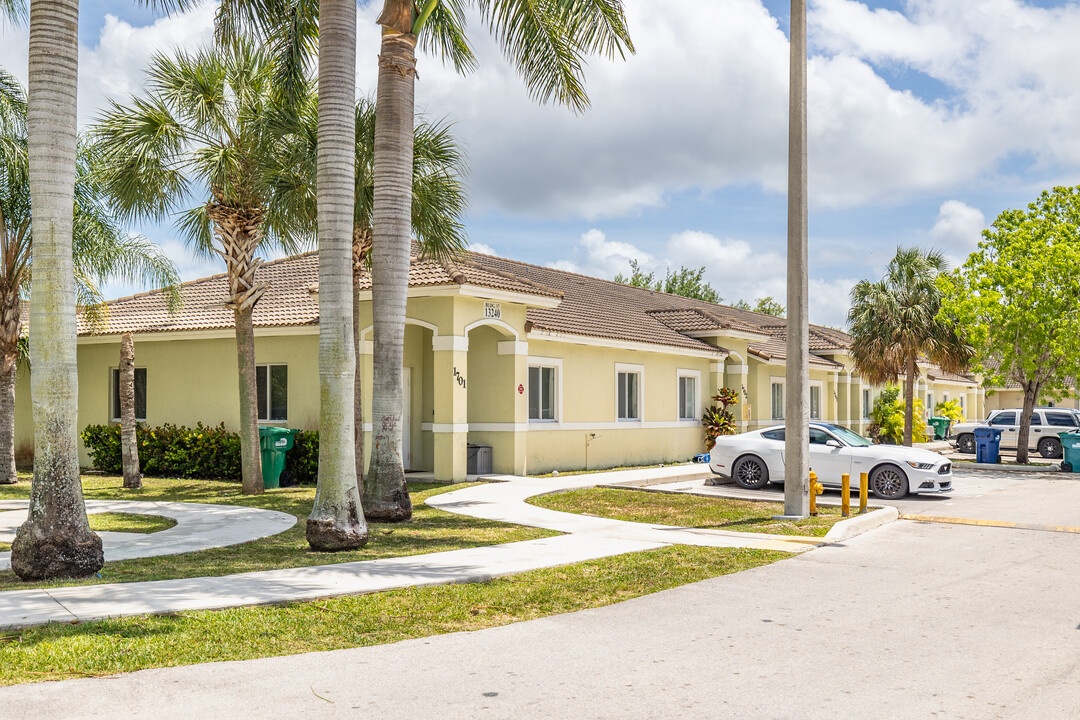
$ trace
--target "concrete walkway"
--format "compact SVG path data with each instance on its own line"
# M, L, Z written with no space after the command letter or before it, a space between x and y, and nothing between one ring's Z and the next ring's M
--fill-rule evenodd
M446 511L561 531L569 534L556 537L417 556L248 573L219 577L0 592L0 628L143 614L281 603L426 585L480 581L500 576L677 544L723 547L752 547L799 553L831 540L703 530L631 523L556 512L528 505L523 500L535 495L617 481L663 480L674 481L701 476L700 465L539 479L506 477L504 482L490 483L432 497L427 503ZM895 512L874 517L875 526L896 518ZM867 518L859 518L859 531L866 529Z

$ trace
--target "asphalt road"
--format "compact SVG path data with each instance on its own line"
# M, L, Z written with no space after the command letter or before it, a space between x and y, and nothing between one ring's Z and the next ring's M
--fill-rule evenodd
M835 546L822 548L767 566L598 609L471 633L461 633L377 647L240 662L145 671L110 679L77 680L0 689L3 717L290 718L298 717L527 718L1070 718L1080 709L1080 534L900 521ZM1013 520L1054 517L1080 527L1080 483L1070 479L1017 476L957 476L957 492L930 505L934 514L994 515L1011 506Z

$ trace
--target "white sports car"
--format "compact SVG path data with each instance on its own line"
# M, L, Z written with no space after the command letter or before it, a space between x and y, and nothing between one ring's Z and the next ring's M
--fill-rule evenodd
M809 428L810 468L825 487L841 487L841 474L849 473L852 487L858 487L861 472L869 473L869 488L878 498L895 499L911 494L952 492L952 463L936 453L921 449L892 445L876 445L845 427L823 422L812 422ZM732 479L743 488L760 489L770 482L782 484L784 479L785 427L780 425L736 435L719 437L710 453L710 468L715 474Z

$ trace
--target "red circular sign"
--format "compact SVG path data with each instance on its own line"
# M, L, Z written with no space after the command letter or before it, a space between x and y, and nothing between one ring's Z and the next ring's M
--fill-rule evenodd
M524 393L524 388L523 384L519 384L517 390L520 396Z

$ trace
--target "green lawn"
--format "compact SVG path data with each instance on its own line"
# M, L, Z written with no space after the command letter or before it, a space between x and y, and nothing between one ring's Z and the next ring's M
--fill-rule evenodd
M605 488L588 488L530 498L531 504L554 510L634 522L670 525L679 527L714 528L744 532L755 532L786 535L824 536L836 521L840 520L840 508L818 506L818 516L795 522L772 520L774 516L783 514L783 505L779 503L695 496L691 495Z
M168 529L177 525L176 521L162 516L130 513L96 513L87 515L91 529L98 531L127 532L133 533L148 534Z
M559 533L446 513L423 503L427 497L466 486L424 483L412 488L414 515L412 522L397 525L369 524L370 543L363 549L330 554L311 552L305 540L305 524L314 499L314 487L298 487L268 491L258 496L242 496L238 483L200 480L144 478L144 487L138 490L123 489L121 477L86 476L82 479L86 499L126 499L150 501L179 501L250 506L290 513L298 518L298 524L284 533L238 545L197 552L107 563L99 576L83 580L28 583L21 581L10 571L0 572L0 590L227 575L244 572L406 556L546 537ZM29 482L0 487L0 499L23 499L29 496Z
M675 546L527 573L483 583L417 588L278 606L180 613L163 616L144 616L78 624L58 624L6 632L0 639L0 685L111 674L147 668L243 659L382 644L446 633L479 629L605 605L689 583L774 562L789 555L779 552L743 549Z

